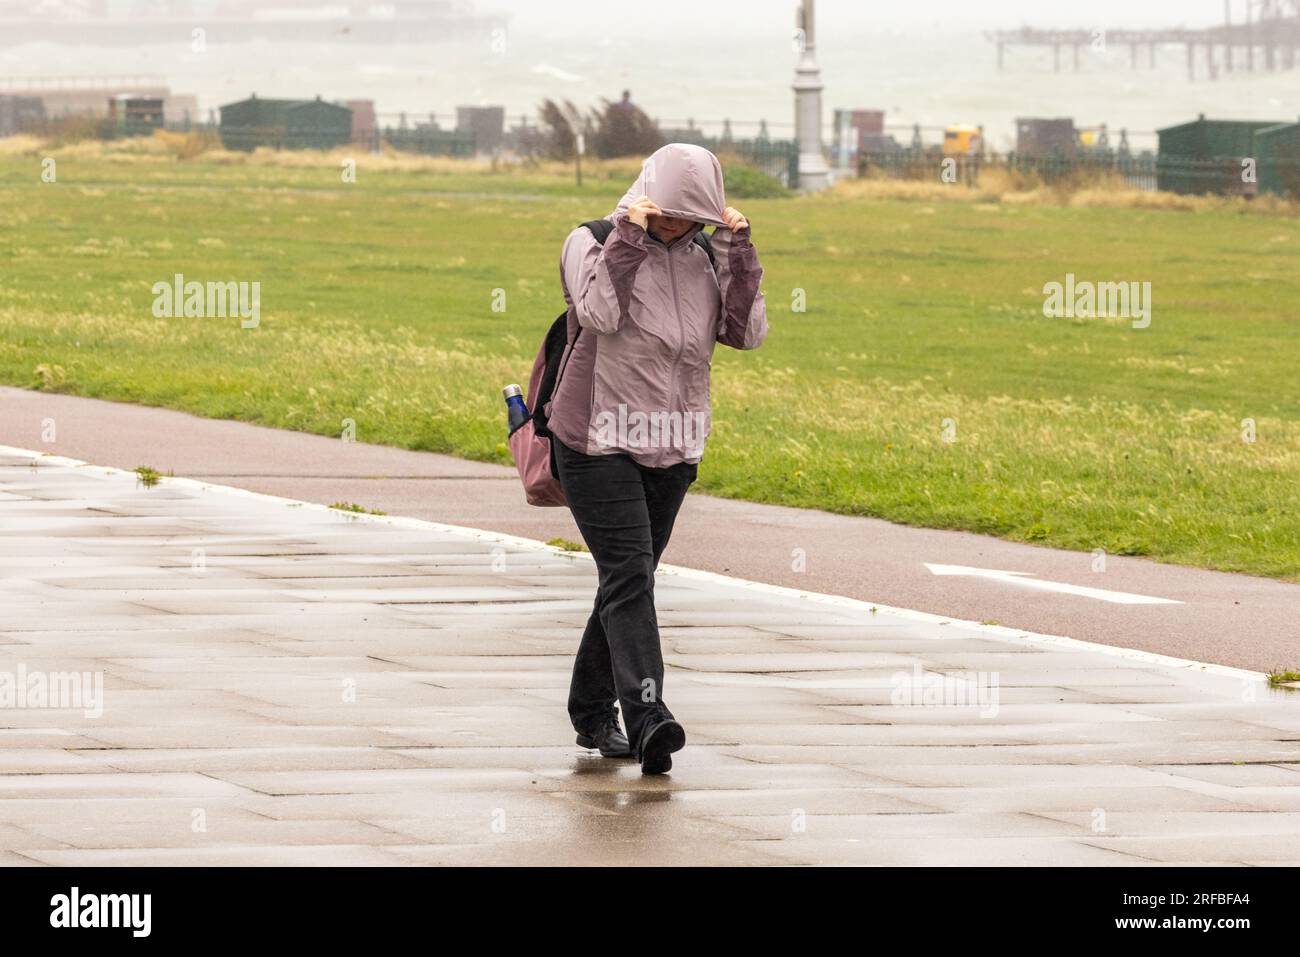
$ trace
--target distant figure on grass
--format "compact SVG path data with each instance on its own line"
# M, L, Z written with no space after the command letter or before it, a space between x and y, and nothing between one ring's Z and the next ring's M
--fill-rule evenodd
M590 229L579 227L569 235L562 250L561 277L568 310L568 341L549 415L560 482L577 525L596 562L599 584L594 606L576 654L568 707L581 746L598 748L605 757L637 757L645 774L664 773L672 768L671 754L685 746L685 732L663 701L664 670L653 594L654 574L688 487L695 481L710 426L710 369L715 343L751 350L763 343L768 326L760 282L763 274L745 215L725 204L722 170L716 156L695 145L668 144L647 159L638 178L608 218L614 228L602 245ZM699 235L707 224L717 227L707 242ZM626 736L620 731L616 703L621 707Z

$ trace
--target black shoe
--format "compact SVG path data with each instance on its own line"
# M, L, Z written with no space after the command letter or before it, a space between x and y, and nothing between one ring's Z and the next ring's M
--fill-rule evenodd
M623 758L632 757L632 752L628 740L618 726L617 719L612 718L605 725L593 734L578 734L576 742L579 746L590 749L598 749L603 757L610 758Z
M668 719L653 726L645 732L641 753L642 774L661 774L670 771L672 767L671 753L681 750L685 744L685 732L681 725L674 720Z

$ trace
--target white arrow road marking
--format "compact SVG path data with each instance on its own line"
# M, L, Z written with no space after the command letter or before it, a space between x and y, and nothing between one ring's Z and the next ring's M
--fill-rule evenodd
M1030 573L985 569L963 566L925 563L927 568L935 575L948 576L966 576L984 578L1032 589L1070 594L1121 604L1183 604L1175 600L1093 588L1036 579Z

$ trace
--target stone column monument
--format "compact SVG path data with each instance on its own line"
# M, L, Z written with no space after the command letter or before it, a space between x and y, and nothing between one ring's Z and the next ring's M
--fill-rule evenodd
M830 186L831 176L822 149L821 128L822 124L821 95L823 86L815 57L815 0L803 0L797 14L796 22L800 53L792 87L795 94L795 124L799 153L799 188L803 190L819 190Z

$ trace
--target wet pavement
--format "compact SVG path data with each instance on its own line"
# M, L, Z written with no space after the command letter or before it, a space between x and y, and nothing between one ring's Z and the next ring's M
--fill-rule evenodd
M689 733L671 776L644 778L634 762L603 759L576 746L564 711L570 662L595 589L591 561L520 539L399 518L361 516L185 479L144 487L133 474L0 449L0 864L1091 864L1300 864L1300 694L1268 688L1261 676L917 614L668 568L655 585L667 668L665 697Z

